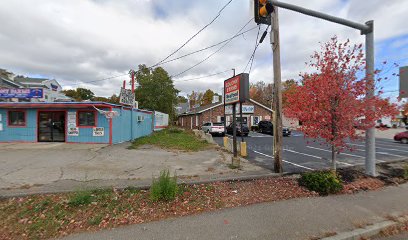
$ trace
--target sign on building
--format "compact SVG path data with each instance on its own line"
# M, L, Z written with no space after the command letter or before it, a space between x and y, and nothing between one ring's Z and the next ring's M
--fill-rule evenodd
M242 102L243 102L248 99L249 99L249 74L245 73L242 73L238 75L224 81L224 89L225 103L226 105L231 104Z
M252 105L242 105L242 113L245 114L253 114L254 112L254 106ZM225 108L225 114L232 114L232 109L233 109L232 105L227 105ZM240 106L238 105L236 105L236 113L240 113Z
M14 89L0 88L0 98L43 98L43 89L41 88L24 88Z
M120 95L120 103L124 105L127 105L134 106L135 102L135 96L131 89L127 89L121 88Z
M79 136L79 128L77 127L68 127L67 134L69 136Z
M93 136L96 137L100 137L104 136L104 127L94 127L93 130Z
M399 72L399 79L400 85L399 83L400 98L407 98L408 96L408 66L404 66L406 67L400 67Z

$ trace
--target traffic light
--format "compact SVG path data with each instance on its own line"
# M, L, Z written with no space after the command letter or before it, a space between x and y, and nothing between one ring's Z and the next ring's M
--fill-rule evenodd
M271 25L271 21L270 14L273 12L274 8L270 2L266 0L254 0L254 18L256 23L258 24L262 24Z

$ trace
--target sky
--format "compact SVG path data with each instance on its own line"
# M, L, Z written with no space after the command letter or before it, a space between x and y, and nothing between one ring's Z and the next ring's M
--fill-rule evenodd
M131 69L137 69L139 64L154 65L178 48L200 29L211 21L229 0L204 0L198 1L170 0L39 0L35 1L23 0L2 0L0 11L0 68L4 68L20 75L51 78L57 79L65 89L80 87L90 88L97 96L109 96L119 93L123 80L129 80L128 76L114 77L125 74ZM232 76L234 67L237 74L243 71L254 49L258 29L254 21L250 21L253 16L252 0L232 0L217 19L170 59L207 47L232 37L249 21L244 30L253 29L235 38L219 51L213 54L221 45L166 64L161 65L173 78L176 87L182 96L194 91L204 91L208 89L221 93L223 81ZM380 83L385 92L384 96L395 97L398 93L398 77L391 74L399 72L395 62L400 66L408 65L408 0L308 0L281 0L283 1L361 23L374 19L375 29L375 45L376 67L383 70L382 77L388 76L388 80ZM305 64L312 53L320 48L320 43L325 42L335 35L341 40L350 39L352 43L364 43L364 36L357 30L279 8L281 51L282 80L299 78L299 73L311 71ZM263 81L267 83L273 82L272 51L268 36L257 50L250 75L250 82ZM207 58L204 62L181 75L177 75ZM261 25L260 36L267 26ZM212 77L200 78L220 72ZM101 82L97 80L110 78Z

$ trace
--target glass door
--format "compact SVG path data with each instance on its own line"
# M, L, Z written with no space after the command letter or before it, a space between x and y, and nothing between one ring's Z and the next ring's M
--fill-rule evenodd
M59 111L41 112L40 110L38 118L38 142L65 142L65 112Z

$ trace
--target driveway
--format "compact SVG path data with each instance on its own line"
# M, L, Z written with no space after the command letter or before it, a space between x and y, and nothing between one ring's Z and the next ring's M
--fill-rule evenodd
M45 192L77 190L85 187L120 186L132 185L136 181L140 184L150 184L153 176L157 176L162 169L169 169L171 174L176 173L179 179L190 178L222 176L247 172L266 171L261 168L243 161L243 170L233 170L227 167L229 155L216 147L200 152L191 152L169 151L150 146L145 146L136 150L126 149L131 144L127 143L114 145L92 144L39 143L19 144L0 144L0 196L8 192Z

